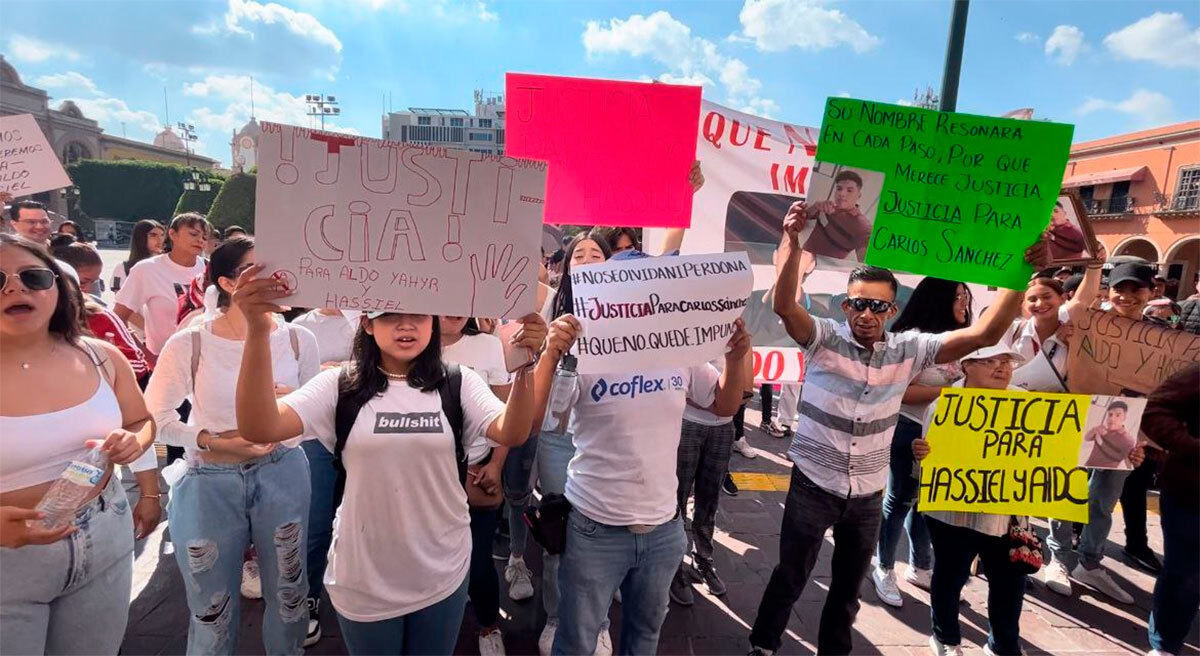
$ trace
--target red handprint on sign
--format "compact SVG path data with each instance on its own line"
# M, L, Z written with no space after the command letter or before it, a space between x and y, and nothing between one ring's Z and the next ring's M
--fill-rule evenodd
M476 316L476 303L479 298L503 298L511 301L507 308L500 316L508 316L527 290L529 286L520 281L522 274L528 266L530 261L527 256L523 256L510 266L513 248L512 244L506 244L497 257L497 244L488 244L482 263L478 252L470 256L473 285L470 316Z

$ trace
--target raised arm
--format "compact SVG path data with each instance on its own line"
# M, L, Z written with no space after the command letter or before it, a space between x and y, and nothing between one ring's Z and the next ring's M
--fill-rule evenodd
M978 349L998 343L1019 313L1025 290L1004 289L998 296L979 321L968 327L946 333L935 360L938 365L956 361ZM1025 261L1033 265L1034 271L1044 269L1050 256L1044 232L1036 242L1025 250Z
M745 330L743 319L739 318L735 322L736 328L728 343L730 349L725 355L725 366L718 381L715 400L711 410L713 414L723 417L731 417L736 414L741 405L743 392L752 381L751 335Z
M796 301L799 284L799 268L801 249L799 243L799 235L802 231L808 218L805 201L798 201L792 204L784 220L783 233L776 265L777 274L772 301L772 308L781 319L788 334L802 347L808 346L814 331L814 321L810 314Z
M1098 295L1100 286L1102 267L1107 255L1103 245L1097 239L1095 249L1096 257L1088 263L1082 280L1074 295L1065 305L1071 323L1077 323L1083 312L1090 308Z
M554 377L560 360L571 348L581 331L581 327L578 321L573 315L565 314L554 320L549 327L543 350L534 368L535 402L534 425L541 426L545 414Z
M272 278L260 279L255 277L264 269L263 265L256 264L242 273L239 277L232 301L244 315L247 323L247 331L236 391L236 415L240 436L247 441L259 443L280 442L300 435L303 431L303 423L297 413L288 406L276 400L270 348L270 336L273 320L271 314L282 310L276 302L289 294L282 284Z
M538 412L539 405L544 409L544 402L539 404L537 392L536 375L532 366L527 366L517 371L508 396L504 411L488 428L487 437L498 444L511 447L522 445L528 438ZM523 325L511 338L512 344L528 348L534 352L540 351L547 334L547 327L544 319L538 313L531 313L518 321Z

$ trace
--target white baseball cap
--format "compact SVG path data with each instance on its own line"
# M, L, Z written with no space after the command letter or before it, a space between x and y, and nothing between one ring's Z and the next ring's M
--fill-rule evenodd
M1022 364L1025 360L1024 356L1013 348L1010 344L1003 340L995 345L982 348L975 351L962 358L962 361L985 359L1005 355L1009 356L1014 360L1016 364Z

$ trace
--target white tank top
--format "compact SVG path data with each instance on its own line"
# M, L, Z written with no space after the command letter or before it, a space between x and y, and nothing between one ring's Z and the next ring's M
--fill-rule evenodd
M75 406L43 414L27 416L0 416L0 494L44 483L58 478L71 461L81 458L89 450L84 441L91 439L103 440L113 430L122 426L122 414L116 397L104 374L102 362L91 346L85 343L85 349L97 370L99 381L96 391L86 400Z

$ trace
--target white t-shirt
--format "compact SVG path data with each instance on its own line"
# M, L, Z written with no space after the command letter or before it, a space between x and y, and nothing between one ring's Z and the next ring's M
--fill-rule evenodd
M198 257L194 266L186 267L177 264L170 259L167 253L143 260L133 267L116 296L116 302L141 315L145 322L146 346L153 354L159 354L176 328L178 297L175 285L179 285L186 291L192 280L204 272L205 261Z
M333 315L320 314L316 309L294 319L292 323L303 326L312 332L317 338L321 362L344 362L350 360L354 337L358 327L357 322L353 322L340 312Z
M1067 391L1058 377L1067 375L1069 346L1058 338L1057 332L1043 341L1039 341L1033 319L1019 320L1015 321L1004 337L1010 346L1024 357L1025 362L1014 371L1010 385L1024 390L1061 393ZM1069 323L1070 316L1065 306L1060 307L1058 317L1060 325Z
M512 376L507 370L504 358L503 347L499 339L493 335L480 333L475 335L464 335L454 344L443 347L443 361L452 362L471 369L481 376L488 385L500 386L512 384Z
M694 367L658 370L633 374L579 375L573 399L575 454L569 464L565 495L577 510L597 522L618 526L665 523L675 516L677 487L676 464L685 403L689 399L701 408L713 405L720 373L709 364Z
M146 403L156 422L158 440L168 445L184 447L191 458L197 454L196 439L201 430L217 433L237 428L235 404L236 387L245 342L226 339L212 334L210 324L201 324L176 333L165 344L145 394ZM320 368L317 343L314 336L304 328L279 323L270 336L272 371L275 382L297 389L317 374ZM200 336L200 357L194 384L191 370L193 333ZM185 398L191 400L192 407L187 424L181 422L176 410ZM298 361L292 347L289 330L296 330L300 356Z
M366 403L350 432L342 454L347 477L344 497L337 513L324 583L337 612L359 623L381 621L405 615L444 600L457 590L468 574L471 545L470 520L466 494L458 478L453 435L437 392L422 392L403 383L390 383L384 394ZM339 368L322 372L297 391L281 399L302 419L305 434L316 435L331 452L335 447L335 414ZM461 397L464 420L463 437L467 451L474 453L486 442L485 432L505 407L476 373L463 367Z
M692 403L685 403L683 418L692 423L704 426L711 427L721 426L732 422L733 417L721 417L714 414L706 409L698 407ZM710 363L718 372L722 372L724 368L724 357L710 361Z
M930 367L923 370L911 383L930 386L946 387L963 377L961 365L957 362L951 362ZM923 403L901 404L899 414L920 425L924 420L925 412L934 401Z

